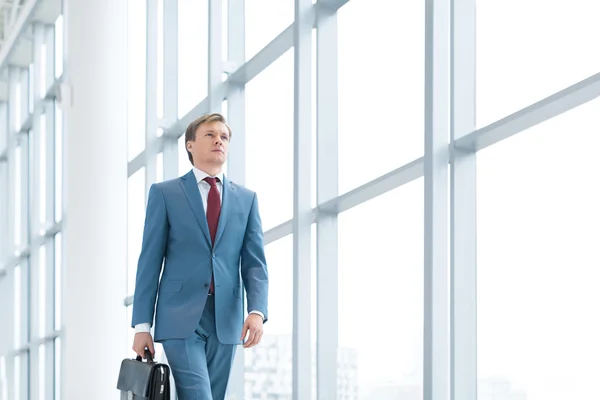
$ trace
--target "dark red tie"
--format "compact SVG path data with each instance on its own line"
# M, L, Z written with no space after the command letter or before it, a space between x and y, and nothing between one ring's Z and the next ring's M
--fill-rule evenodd
M216 184L219 178L206 177L204 180L210 185L210 189L208 194L206 215L212 242L214 248L215 239L217 230L221 207L220 194ZM211 277L210 292L214 294L214 278Z

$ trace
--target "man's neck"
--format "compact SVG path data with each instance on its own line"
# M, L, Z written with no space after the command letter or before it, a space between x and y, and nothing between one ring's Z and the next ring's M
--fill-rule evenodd
M197 164L193 165L198 169L213 177L216 176L222 172L222 166L212 166Z

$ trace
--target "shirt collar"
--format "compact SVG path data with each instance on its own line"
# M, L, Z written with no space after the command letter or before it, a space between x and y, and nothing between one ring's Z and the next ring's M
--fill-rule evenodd
M204 180L204 178L209 177L210 177L210 175L194 166L193 169L194 174L198 183ZM213 176L219 179L222 184L223 180L223 172L221 172L215 176Z

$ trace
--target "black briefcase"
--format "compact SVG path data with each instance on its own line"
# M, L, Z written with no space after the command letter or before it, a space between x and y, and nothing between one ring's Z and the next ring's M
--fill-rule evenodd
M139 355L134 359L124 359L121 364L117 385L117 389L121 391L121 400L132 399L165 400L170 400L170 370L168 364L157 363L153 361L150 351L147 348L145 352L146 358L145 363Z

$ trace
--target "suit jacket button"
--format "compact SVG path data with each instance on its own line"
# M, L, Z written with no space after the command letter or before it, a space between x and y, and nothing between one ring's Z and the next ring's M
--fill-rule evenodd
M208 287L210 285L206 283L205 282L204 287Z

